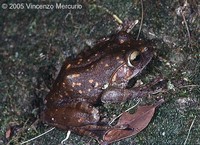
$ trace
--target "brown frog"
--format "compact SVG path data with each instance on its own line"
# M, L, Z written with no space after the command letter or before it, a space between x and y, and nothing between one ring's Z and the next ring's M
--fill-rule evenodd
M142 95L147 94L147 91L143 91L139 88L134 88L128 87L129 81L141 72L150 61L153 55L153 51L152 47L139 40L136 41L130 34L124 31L119 31L119 32L104 38L97 42L93 49L83 52L76 57L76 59L66 59L56 80L51 90L45 98L45 103L46 107L42 115L42 120L48 124L65 130L69 130L80 135L86 135L97 139L106 129L110 128L110 125L101 124L99 112L94 106L100 103L112 103L123 102L129 99L142 96Z

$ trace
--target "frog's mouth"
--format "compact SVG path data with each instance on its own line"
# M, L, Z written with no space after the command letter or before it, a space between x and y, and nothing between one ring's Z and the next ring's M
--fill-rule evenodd
M126 86L129 81L130 80L134 77L136 77L146 66L149 63L153 56L152 50L146 47L142 48L141 47L140 51L133 51L132 54L131 52L127 58L127 64L126 62L120 65L112 75L110 82L112 84L116 84L122 86Z

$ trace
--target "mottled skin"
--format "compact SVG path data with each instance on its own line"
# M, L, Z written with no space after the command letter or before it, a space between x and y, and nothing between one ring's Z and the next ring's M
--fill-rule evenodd
M76 57L76 59L66 59L56 80L51 90L45 100L46 107L42 115L42 120L47 123L60 129L71 130L76 133L82 135L88 135L97 139L104 129L104 132L109 126L100 124L99 119L100 119L99 112L94 106L101 102L106 103L110 103L123 102L129 99L143 95L143 93L137 88L128 89L127 85L130 79L134 77L140 73L150 61L153 55L152 47L146 45L141 41L134 40L131 35L123 31L118 32L118 33L102 39L95 45L93 49L83 52Z

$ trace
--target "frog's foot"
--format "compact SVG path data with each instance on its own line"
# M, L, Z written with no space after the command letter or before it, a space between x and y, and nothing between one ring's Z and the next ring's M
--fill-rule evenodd
M72 131L73 131L78 134L84 136L82 135L88 136L95 139L99 142L101 142L102 139L104 134L109 130L112 129L122 129L122 130L126 129L131 130L129 129L133 130L132 129L131 127L130 129L128 124L124 124L122 125L118 125L114 126L104 125L103 126L97 125L88 125L80 127L73 128Z
M110 128L110 127L94 125L85 125L87 126L77 127L72 128L72 132L73 132L82 136L87 136L92 138L98 141L99 143L100 141L103 137L103 136Z
M155 79L151 82L143 86L137 87L135 87L144 91L145 94L145 92L149 94L155 94L159 93L164 91L162 90L166 90L163 88L166 88L166 81L168 80L162 77L159 77Z

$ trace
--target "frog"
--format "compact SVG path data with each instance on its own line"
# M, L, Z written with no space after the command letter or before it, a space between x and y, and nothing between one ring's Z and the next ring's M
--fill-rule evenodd
M101 121L100 113L96 106L106 103L119 103L148 94L148 89L139 87L130 86L130 82L144 70L151 60L153 56L153 47L152 45L141 40L135 40L133 36L128 32L120 29L118 32L102 38L98 41L96 43L93 48L82 52L73 59L67 57L63 64L59 73L54 83L52 88L45 98L44 102L45 108L41 115L41 118L43 122L63 130L70 130L76 134L83 136L85 135L99 140L103 133L112 127Z

